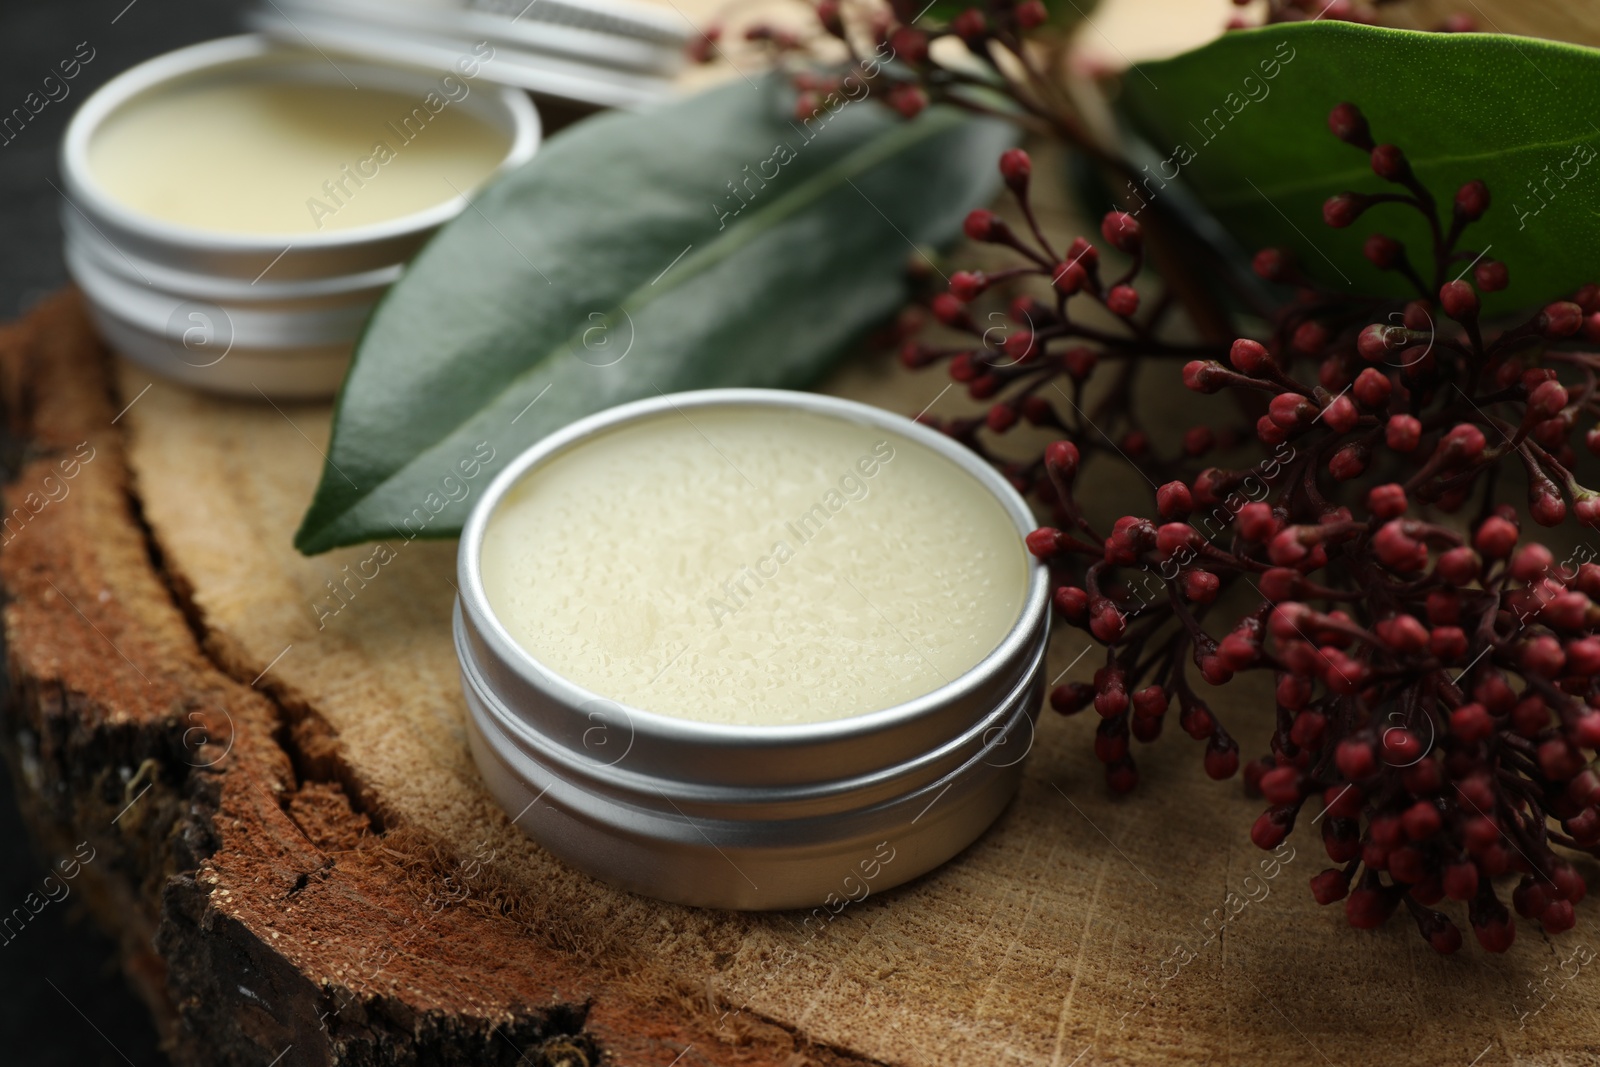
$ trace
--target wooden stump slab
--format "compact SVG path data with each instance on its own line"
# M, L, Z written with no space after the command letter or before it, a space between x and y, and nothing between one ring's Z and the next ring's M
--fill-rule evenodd
M1400 916L1378 933L1358 933L1311 900L1305 881L1327 865L1312 827L1274 859L1245 836L1260 803L1202 775L1198 747L1180 733L1144 750L1145 785L1129 798L1112 799L1088 750L1093 716L1041 721L1019 798L981 841L935 873L851 905L816 932L793 914L728 914L666 905L613 889L566 867L520 835L484 792L468 753L449 625L455 543L393 542L391 559L332 615L316 609L371 545L303 559L289 541L321 466L329 408L224 401L187 391L112 360L94 339L75 294L61 294L0 334L0 371L12 450L0 566L11 695L5 739L31 817L45 835L96 849L79 877L101 920L122 938L127 971L152 1005L177 1062L187 1064L621 1063L1174 1064L1189 1062L1430 1065L1595 1063L1600 1051L1589 903L1574 934L1548 941L1529 923L1508 955L1437 957ZM914 412L939 386L932 380L869 367L834 380L832 390ZM1247 755L1264 745L1268 695L1229 692ZM1081 636L1060 635L1053 670L1084 678L1094 667Z

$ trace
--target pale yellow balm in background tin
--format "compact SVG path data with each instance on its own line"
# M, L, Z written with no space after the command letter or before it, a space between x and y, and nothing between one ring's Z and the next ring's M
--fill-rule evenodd
M1014 795L1044 691L1048 576L1023 545L1035 519L1007 481L966 447L900 416L854 402L804 393L729 388L656 397L593 415L547 438L512 462L483 493L462 532L455 631L473 753L490 791L528 834L578 868L639 892L692 905L741 908L817 906L849 879L881 890L926 872L969 845Z
M135 212L176 224L227 233L294 235L372 225L423 211L477 188L505 159L512 136L434 93L435 111L425 94L339 84L297 84L247 74L165 85L136 98L107 118L89 143L90 172L111 197ZM467 81L452 77L456 93L469 91ZM175 162L182 160L181 177L174 173Z
M776 725L837 719L887 708L933 691L969 670L995 648L1015 623L1026 597L1028 568L1014 522L991 491L945 457L892 432L813 412L722 408L686 415L672 411L610 431L529 474L501 502L485 531L482 567L489 603L512 636L549 669L603 696L654 712L710 722Z

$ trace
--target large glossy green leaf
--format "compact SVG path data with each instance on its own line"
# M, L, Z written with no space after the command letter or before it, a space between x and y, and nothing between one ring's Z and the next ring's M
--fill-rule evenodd
M1339 101L1355 102L1367 115L1376 140L1400 145L1447 212L1456 188L1472 178L1487 181L1493 200L1489 213L1469 230L1463 244L1508 264L1512 285L1488 307L1503 310L1550 300L1595 277L1600 236L1600 51L1552 42L1490 34L1427 34L1319 21L1230 33L1210 45L1171 60L1141 66L1149 80L1127 78L1120 109L1163 161L1150 174L1173 174L1250 250L1268 245L1293 246L1306 268L1332 284L1383 295L1411 292L1397 276L1376 271L1361 255L1363 239L1381 231L1406 241L1413 263L1432 265L1427 232L1417 213L1398 205L1376 205L1347 230L1329 229L1320 217L1323 200L1338 191L1401 192L1373 174L1363 153L1338 141L1327 131L1327 113Z
M905 265L915 245L944 243L957 235L964 213L994 194L997 157L1014 136L1006 125L936 108L907 124L866 98L803 125L790 120L792 97L772 78L753 85L741 80L651 113L598 115L551 140L530 164L489 188L425 248L373 315L340 396L326 470L295 541L303 553L399 535L448 536L457 533L472 502L473 483L462 476L492 449L495 466L578 416L659 392L718 386L800 387L813 382L850 343L906 299Z

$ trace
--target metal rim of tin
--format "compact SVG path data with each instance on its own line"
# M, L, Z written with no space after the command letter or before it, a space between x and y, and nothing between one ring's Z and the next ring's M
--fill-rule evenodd
M312 41L319 47L349 54L387 57L402 62L430 62L470 41L483 41L496 47L493 57L485 61L490 78L535 92L584 104L606 107L641 108L672 96L671 76L683 65L685 47L694 32L684 16L626 0L456 0L452 3L378 2L371 0L284 0L255 9L247 19L253 27L288 41Z
M922 874L964 848L998 815L1014 791L1042 698L1048 627L1048 576L1045 568L1028 557L1027 594L1018 617L1002 641L969 672L924 695L886 709L826 722L773 726L702 723L620 704L562 678L521 647L493 614L481 577L481 546L488 522L503 496L532 470L593 437L626 424L711 407L761 406L806 411L880 428L930 449L979 481L1013 519L1020 541L1036 523L1024 500L990 465L948 437L880 408L817 394L757 389L717 389L648 398L574 422L521 454L488 485L466 522L460 543L455 638L469 710L469 732L475 757L491 790L523 829L553 852L593 875L647 895L700 906L765 909L818 904L868 838L879 836L912 857L876 883L880 889Z

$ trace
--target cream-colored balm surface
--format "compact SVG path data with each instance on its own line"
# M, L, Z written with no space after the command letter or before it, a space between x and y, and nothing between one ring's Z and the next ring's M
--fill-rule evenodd
M436 94L409 95L385 89L248 80L182 83L136 97L106 119L89 144L90 171L106 193L130 209L165 221L210 230L244 234L299 234L361 227L418 212L471 191L493 172L510 149L509 135Z
M486 526L480 567L490 606L515 640L553 672L610 699L649 711L711 722L779 725L831 720L876 711L926 694L967 672L998 646L1020 617L1030 576L1026 553L1016 525L989 491L955 464L910 439L829 416L752 407L691 410L625 426L576 446L523 478L502 500Z

